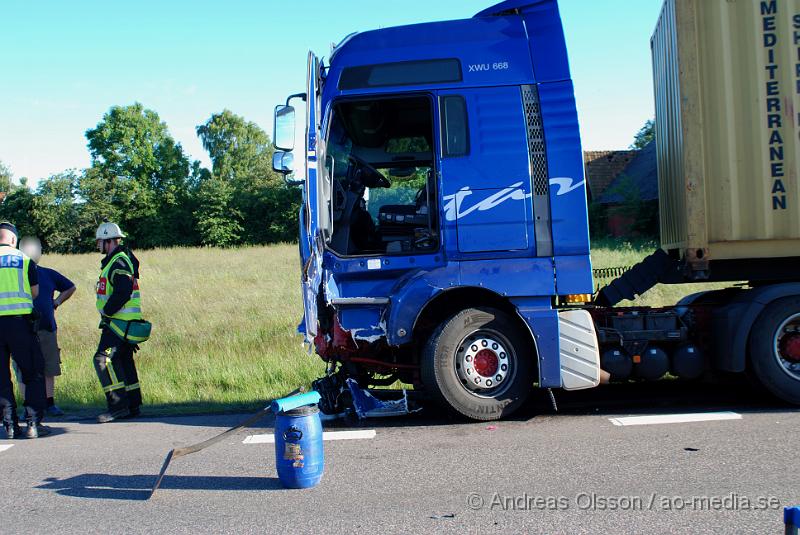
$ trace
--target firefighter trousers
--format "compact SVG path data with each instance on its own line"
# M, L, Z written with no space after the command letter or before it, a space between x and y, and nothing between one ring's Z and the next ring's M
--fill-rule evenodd
M94 357L94 366L105 395L109 411L112 413L127 410L137 411L142 403L141 393L138 376L133 355L133 347L121 339L106 327L103 327L98 348Z

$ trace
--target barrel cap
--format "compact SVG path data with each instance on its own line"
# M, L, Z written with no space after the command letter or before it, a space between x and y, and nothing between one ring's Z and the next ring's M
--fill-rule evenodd
M317 404L321 398L319 393L315 391L312 391L307 393L299 394L275 400L271 404L271 408L274 413L284 412L303 406Z

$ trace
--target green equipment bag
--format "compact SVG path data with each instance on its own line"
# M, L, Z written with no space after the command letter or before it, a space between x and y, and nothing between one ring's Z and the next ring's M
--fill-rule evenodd
M130 344L134 345L142 343L148 340L151 334L152 324L145 320L121 320L112 318L107 322L108 327L118 336L124 341Z

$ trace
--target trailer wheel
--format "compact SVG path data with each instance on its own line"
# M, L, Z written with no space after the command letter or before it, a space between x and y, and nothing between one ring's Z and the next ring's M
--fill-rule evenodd
M777 300L767 306L753 326L750 337L749 350L752 368L759 381L772 393L782 399L791 403L800 405L800 297L790 297Z
M439 326L425 345L422 356L422 381L440 404L474 420L494 420L510 415L524 403L532 389L532 360L534 356L528 338L512 317L496 309L490 308L470 308L457 313Z

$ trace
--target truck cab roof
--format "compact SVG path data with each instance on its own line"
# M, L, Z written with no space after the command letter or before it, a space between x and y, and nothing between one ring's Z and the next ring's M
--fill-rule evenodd
M434 86L438 88L526 84L566 80L570 78L565 44L556 0L521 1L509 0L482 11L470 19L426 23L386 28L358 33L346 38L333 52L324 91L328 98L342 94L374 93L392 90L396 92L398 87L411 90ZM425 69L445 74L443 70L458 71L457 75L441 78L418 72ZM434 63L449 60L453 63Z

